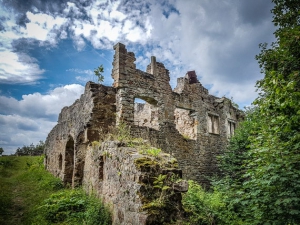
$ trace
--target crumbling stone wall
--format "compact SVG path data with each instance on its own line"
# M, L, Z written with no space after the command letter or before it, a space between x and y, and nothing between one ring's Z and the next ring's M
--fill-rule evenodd
M84 171L84 176L83 185L88 192L95 193L103 199L105 203L111 206L113 215L113 224L130 224L134 225L149 224L157 225L166 222L176 221L182 212L181 197L181 192L187 191L187 183L184 181L177 182L182 176L182 172L178 168L177 160L167 154L161 154L156 157L149 155L140 153L136 148L130 147L124 147L124 143L112 141L108 142L103 142L101 146L95 146L88 149ZM162 188L155 187L154 181L165 175L162 185L168 190L163 192Z
M115 89L111 87L107 87L90 82L89 81L86 85L84 94L71 106L63 108L59 116L57 125L52 129L47 138L45 145L46 163L46 167L50 172L59 177L67 184L74 186L80 185L83 178L83 171L87 147L91 142L100 140L100 134L107 132L109 127L115 124L115 100L116 96Z
M218 171L216 158L226 147L229 137L234 134L234 130L243 118L243 112L234 107L229 99L216 97L209 94L207 89L198 81L195 71L188 71L184 77L178 78L176 87L173 91L169 83L169 72L162 63L156 62L156 57L151 57L151 62L147 67L146 72L136 69L134 53L128 52L123 44L119 43L113 47L115 51L113 65L112 76L114 80L113 87L108 87L90 82L86 84L84 94L73 105L63 108L59 116L57 124L48 135L45 148L46 160L46 167L50 172L59 177L66 183L74 187L82 184L89 192L94 192L113 205L113 218L115 224L138 224L130 221L137 221L141 224L158 224L162 216L166 221L171 218L175 218L178 212L174 209L174 214L170 213L167 208L161 208L158 214L151 214L151 210L145 206L152 201L151 196L157 197L157 193L148 186L154 182L149 177L156 177L160 174L171 174L170 167L162 163L152 168L147 163L141 167L136 164L136 160L144 158L137 151L115 143L104 143L100 148L95 148L98 142L110 128L121 123L125 123L131 127L130 133L134 137L140 137L149 141L152 146L160 148L172 158L176 158L178 162L178 169L171 168L172 172L185 179L193 179L204 185L209 185L208 178ZM180 195L171 196L174 201L173 204L180 208ZM147 104L135 103L137 98L144 100ZM166 158L164 162L170 162Z
M132 130L132 135L150 140L152 145L159 147L176 157L179 161L180 168L182 169L184 178L189 179L193 179L203 184L208 183L208 178L214 173L218 171L216 158L226 147L229 138L233 133L239 122L243 117L243 112L235 108L229 99L216 97L209 94L207 89L198 81L195 71L189 71L185 76L177 79L177 86L173 92L169 82L169 72L162 63L156 62L156 57L151 57L151 62L147 68L147 73L136 69L134 52L127 52L126 48L123 44L119 43L114 46L115 51L112 74L114 81L113 85L116 89L117 123L125 122L131 126ZM134 103L135 98L139 98L144 100L148 103L144 107L139 104L135 106ZM159 115L154 119L150 112L149 108L157 110ZM158 125L153 126L147 121L157 121Z

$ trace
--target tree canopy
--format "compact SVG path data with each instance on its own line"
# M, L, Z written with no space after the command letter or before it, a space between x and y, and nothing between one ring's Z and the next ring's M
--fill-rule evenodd
M39 143L35 145L32 143L31 145L27 146L24 145L22 148L17 148L15 155L42 155L44 151L45 143L43 141L39 141Z
M274 34L276 41L268 48L267 44L261 44L261 53L256 58L265 77L257 82L259 96L253 103L255 110L240 128L235 138L231 141L228 151L222 159L224 173L227 177L222 180L227 186L228 201L233 206L233 210L243 218L245 224L300 224L300 75L300 0L273 0L274 6L272 10L274 25L278 27Z

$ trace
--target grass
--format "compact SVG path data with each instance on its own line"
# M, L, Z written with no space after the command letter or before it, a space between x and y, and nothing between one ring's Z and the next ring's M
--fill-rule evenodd
M98 199L87 195L80 189L76 190L64 189L62 182L44 169L43 162L43 157L24 156L20 157L12 156L0 157L0 224L6 225L15 224L37 224L39 225L48 224L111 224L109 212ZM61 217L56 218L56 215L64 215Z

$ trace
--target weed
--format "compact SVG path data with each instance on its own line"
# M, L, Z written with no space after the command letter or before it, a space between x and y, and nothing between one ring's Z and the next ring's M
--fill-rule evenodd
M148 155L156 157L161 153L161 149L155 148L149 148L151 149L147 149L146 152Z

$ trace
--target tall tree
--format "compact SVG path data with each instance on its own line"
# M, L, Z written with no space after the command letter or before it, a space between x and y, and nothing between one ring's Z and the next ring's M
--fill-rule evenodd
M260 67L265 75L263 79L257 82L257 86L259 90L259 97L253 102L258 108L260 116L259 127L256 128L255 135L251 136L250 157L246 164L246 172L244 176L245 180L241 194L243 202L247 207L249 217L253 224L300 224L300 75L300 0L272 0L275 5L272 10L274 25L278 27L275 33L276 40L268 50L266 43L261 45L262 51L257 57Z

